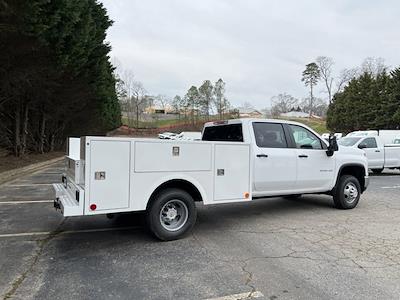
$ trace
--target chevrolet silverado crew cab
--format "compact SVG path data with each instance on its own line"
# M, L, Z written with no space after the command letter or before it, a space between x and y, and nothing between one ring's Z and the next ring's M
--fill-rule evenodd
M170 240L179 238L190 232L196 222L196 207L195 202L200 201L206 205L252 201L256 199L281 196L290 197L298 197L302 194L328 194L333 196L334 205L341 209L350 209L355 207L368 184L368 172L367 160L363 151L357 148L339 147L332 136L327 143L315 132L303 124L280 120L240 119L206 123L203 129L201 141L183 141L113 137L92 137L70 138L68 154L66 158L66 172L62 178L62 182L53 185L56 192L55 207L65 216L85 216L101 214L111 214L135 211L145 211L148 225L155 236L162 240Z

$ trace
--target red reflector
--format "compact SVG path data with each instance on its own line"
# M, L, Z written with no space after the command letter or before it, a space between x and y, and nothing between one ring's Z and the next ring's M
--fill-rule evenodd
M96 204L92 204L91 203L90 208L92 211L96 210L97 207Z

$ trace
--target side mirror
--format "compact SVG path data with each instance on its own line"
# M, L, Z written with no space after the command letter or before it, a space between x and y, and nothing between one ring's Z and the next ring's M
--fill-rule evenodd
M331 134L329 137L328 141L329 143L328 148L326 152L327 156L333 156L333 155L336 150L337 152L339 147L338 146L336 136L335 136Z
M359 149L363 149L367 148L367 145L364 143L360 143L358 146Z

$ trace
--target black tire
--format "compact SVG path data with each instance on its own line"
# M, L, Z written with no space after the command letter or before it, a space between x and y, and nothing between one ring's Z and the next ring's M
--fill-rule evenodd
M339 179L333 195L334 204L336 208L341 209L351 209L357 206L360 198L361 193L361 189L360 184L357 178L351 175L342 175Z
M384 169L385 168L382 168L378 169L371 169L374 174L381 174Z
M291 200L295 200L301 198L302 194L294 194L290 195L287 195L283 196L283 198Z
M191 231L196 222L197 214L195 203L190 194L183 190L175 188L169 188L159 192L151 201L146 212L146 218L147 224L151 232L159 239L163 241L167 241L179 239L183 237Z

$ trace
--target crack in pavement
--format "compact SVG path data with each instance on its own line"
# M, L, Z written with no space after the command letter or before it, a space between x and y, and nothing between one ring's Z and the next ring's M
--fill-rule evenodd
M57 227L57 228L48 235L43 239L37 241L37 249L30 259L31 261L29 265L26 270L19 275L12 283L10 288L3 297L3 300L9 299L13 296L24 281L29 274L34 268L38 262L40 257L42 254L47 244L56 237L62 232L60 229L61 227L68 218L64 218Z
M389 233L389 238L383 235L377 235L374 227L367 227L372 224L361 218L354 219L354 216L344 219L340 225L328 223L317 228L278 226L264 230L240 229L242 230L226 230L230 232L259 235L271 235L272 238L278 235L282 236L282 251L288 251L289 253L285 255L269 256L258 256L252 257L242 260L236 259L234 254L224 254L227 259L223 260L220 256L220 252L209 249L196 238L196 241L211 255L218 260L230 264L235 263L240 264L241 269L246 277L245 283L252 291L256 290L254 284L251 284L254 276L249 269L249 262L252 260L271 259L304 259L320 263L332 264L339 268L353 268L372 275L377 278L387 276L391 272L391 277L395 278L400 277L398 273L400 266L400 239L395 235ZM379 224L379 218L374 223Z
M254 285L250 284L253 278L253 273L246 269L247 267L247 263L245 260L243 264L241 267L242 271L246 274L247 274L245 284L247 286L251 289L250 293L244 298L242 299L248 299L252 298L252 296L256 291L256 289Z

